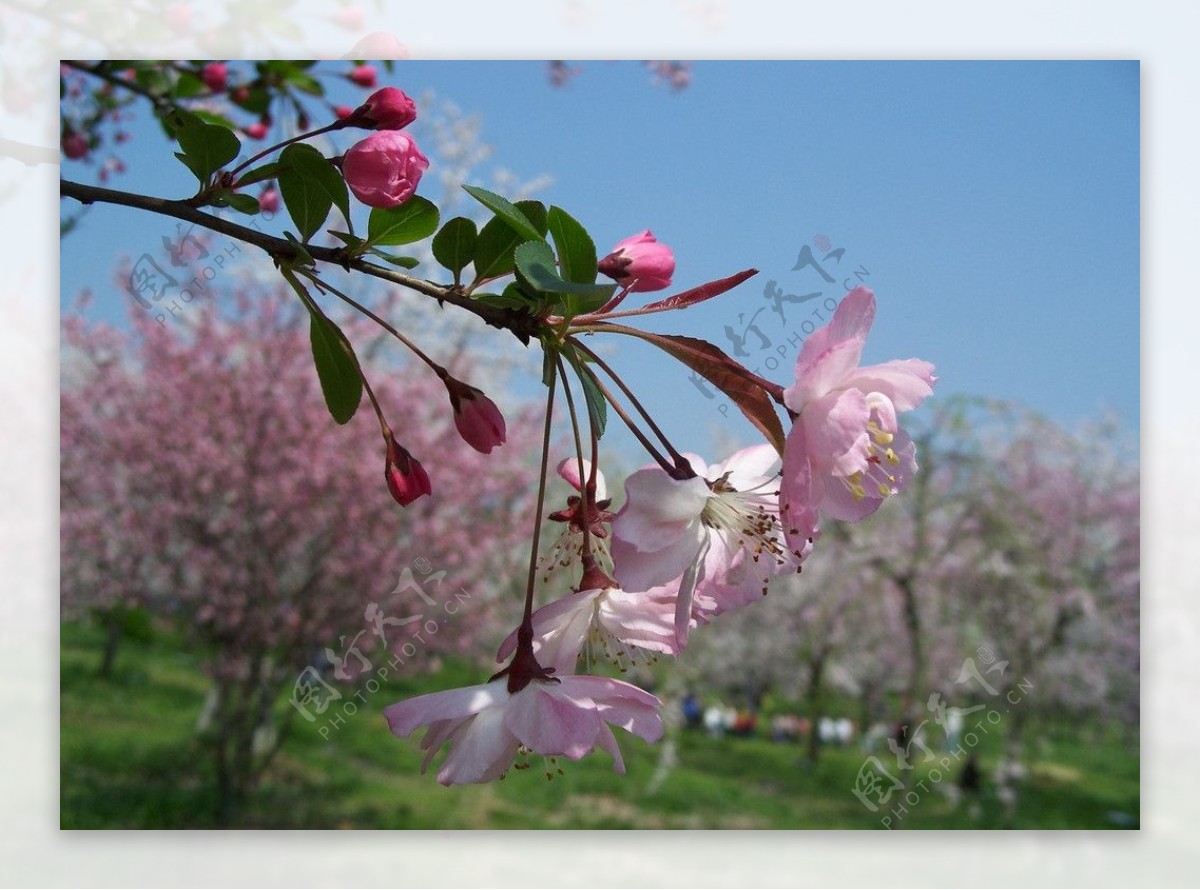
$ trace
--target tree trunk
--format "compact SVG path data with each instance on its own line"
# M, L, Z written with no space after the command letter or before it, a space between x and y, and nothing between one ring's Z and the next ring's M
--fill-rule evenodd
M819 723L822 717L822 698L821 691L825 661L825 654L821 655L810 660L809 665L810 670L808 694L810 727L808 743L808 758L811 764L815 765L818 761L820 748Z
M125 620L124 611L118 607L106 611L104 622L106 637L102 658L97 673L99 677L106 679L112 678L116 657L124 634Z

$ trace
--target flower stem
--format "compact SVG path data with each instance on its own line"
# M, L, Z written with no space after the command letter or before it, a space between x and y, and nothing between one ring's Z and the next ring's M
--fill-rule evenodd
M585 559L591 557L591 538L590 529L592 510L592 495L588 491L589 481L584 479L584 462L582 442L577 413L563 358L560 353L556 358L559 376L563 379L563 389L566 399L573 433L578 464L578 477L580 481L583 515L585 519L582 525L583 540L582 545L582 554ZM594 457L589 477L596 470Z
M326 282L320 279L313 273L302 268L297 271L311 281L319 288L330 292L373 321L395 337L431 368L443 381L449 376L449 372L442 366L433 360L417 346L414 342L372 311L344 293Z
M236 186L236 175L258 160L290 144L335 130L343 128L345 125L339 120L318 129L288 138L261 151L228 172L234 180Z
M532 618L534 593L537 570L537 563L546 487L555 392L558 374L551 376L549 383L543 439L541 464L537 499L525 600L521 629L528 632L532 640Z

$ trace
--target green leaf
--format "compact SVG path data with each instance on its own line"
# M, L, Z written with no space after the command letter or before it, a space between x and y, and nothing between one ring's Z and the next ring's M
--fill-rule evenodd
M528 241L515 248L514 257L517 272L523 282L535 292L549 296L561 302L564 315L571 316L598 309L611 298L616 288L615 284L604 285L590 284L568 281L559 276L555 267L555 258L548 244L542 241Z
M379 257L392 264L408 269L412 269L418 266L420 261L417 257L405 256L388 253L372 247L369 251L373 255Z
M243 173L237 180L237 186L241 187L274 178L282 171L283 165L278 161L272 161Z
M356 250L366 243L362 238L342 232L333 230L327 230L328 234L341 240L352 250Z
M525 240L542 240L543 236L524 213L518 207L499 195L479 187L464 185L463 188L473 197L496 214L496 217L502 219Z
M317 149L305 144L293 144L284 149L279 158L282 168L277 177L281 194L292 218L307 242L324 223L332 206L336 205L348 221L349 217L349 194L343 178L336 168Z
M539 201L526 199L517 202L513 205L525 216L544 239L548 231L548 219L546 206Z
M175 98L190 98L208 90L201 78L189 72L181 72L175 84L173 91Z
M260 212L260 208L258 200L250 195L242 194L222 189L211 196L210 201L213 205L223 207L227 206L247 215L254 215Z
M596 382L592 369L587 366L585 358L572 348L564 351L564 353L577 372L584 392L590 419L593 427L596 431L597 438L602 437L606 429L607 419L607 403Z
M285 230L284 235L296 251L300 265L311 266L315 266L315 261L304 245L292 232Z
M419 196L413 196L397 207L388 209L374 207L370 214L368 224L368 241L373 245L397 245L415 242L432 235L437 229L439 218L438 209L431 201Z
M465 217L456 217L447 222L434 237L431 245L433 254L439 263L454 274L455 283L459 283L461 271L473 260L478 234L475 222Z
M583 226L559 207L552 206L548 215L548 225L558 256L559 272L568 281L589 284L595 283L597 273L597 256L594 242Z
M519 234L499 217L495 217L486 223L480 231L475 248L474 264L476 281L495 278L511 273L514 269L514 251L523 240Z
M310 307L310 337L315 365L327 406L335 421L340 424L346 424L356 412L362 397L363 384L352 348L342 332L334 323Z
M206 183L213 173L236 158L241 148L241 142L232 131L222 126L200 122L183 124L176 133L176 138L183 150L181 159L192 171L202 183Z

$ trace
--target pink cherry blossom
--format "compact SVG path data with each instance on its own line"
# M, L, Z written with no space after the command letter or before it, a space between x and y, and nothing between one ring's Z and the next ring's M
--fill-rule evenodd
M594 655L622 666L636 658L630 647L671 655L678 653L674 629L675 597L672 591L626 593L613 585L571 593L533 612L533 648L539 664L554 668L559 676L574 672L578 657L592 642L595 646ZM506 661L516 649L517 633L515 629L502 644L497 654L497 661Z
M392 733L403 739L422 726L429 726L420 746L426 753L422 769L427 769L439 749L448 742L451 746L438 774L438 781L444 785L486 782L500 778L521 754L533 753L579 760L599 746L613 755L615 771L625 772L620 751L609 724L622 728L652 743L660 738L663 730L658 711L661 704L655 696L623 681L595 676L565 676L554 679L534 679L514 693L502 677L484 684L428 694L389 706L383 711Z
M423 173L430 163L410 135L394 130L384 130L373 133L357 143L346 152L343 162L343 172L348 186L359 200L370 207L389 208L399 206L415 193Z
M790 546L785 545L778 510L778 480L772 469L778 459L772 447L764 444L743 449L721 464L709 468L700 457L687 456L697 477L678 481L656 465L634 472L626 481L627 502L614 519L612 553L615 576L624 590L645 591L657 586L677 582L676 625L677 645L684 646L692 617L692 603L698 584L706 582L707 595L722 597L714 610L750 601L753 594L762 595L771 576L798 569L812 545L807 536Z
M645 292L661 290L670 286L675 269L675 259L671 248L657 241L649 229L618 242L610 253L598 263L598 270L633 292Z
M837 519L856 521L874 512L887 497L904 489L916 470L914 444L897 422L897 413L917 407L931 392L935 378L932 364L915 358L859 367L859 359L874 317L875 299L871 289L859 286L844 298L828 324L816 331L804 342L797 360L795 382L784 391L785 404L796 416L784 448L781 505L789 542L794 543L810 533L820 509Z

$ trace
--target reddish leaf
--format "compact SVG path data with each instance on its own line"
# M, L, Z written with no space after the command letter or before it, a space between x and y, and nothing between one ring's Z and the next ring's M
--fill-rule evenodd
M680 335L663 335L620 326L620 332L643 339L659 347L705 378L734 402L751 423L763 433L779 454L783 453L785 436L780 419L761 378L724 353L720 348L704 340ZM612 325L609 330L617 330L618 326Z
M710 282L645 306L642 311L662 311L683 308L710 299L728 291L759 272L755 269L748 269L731 276Z

